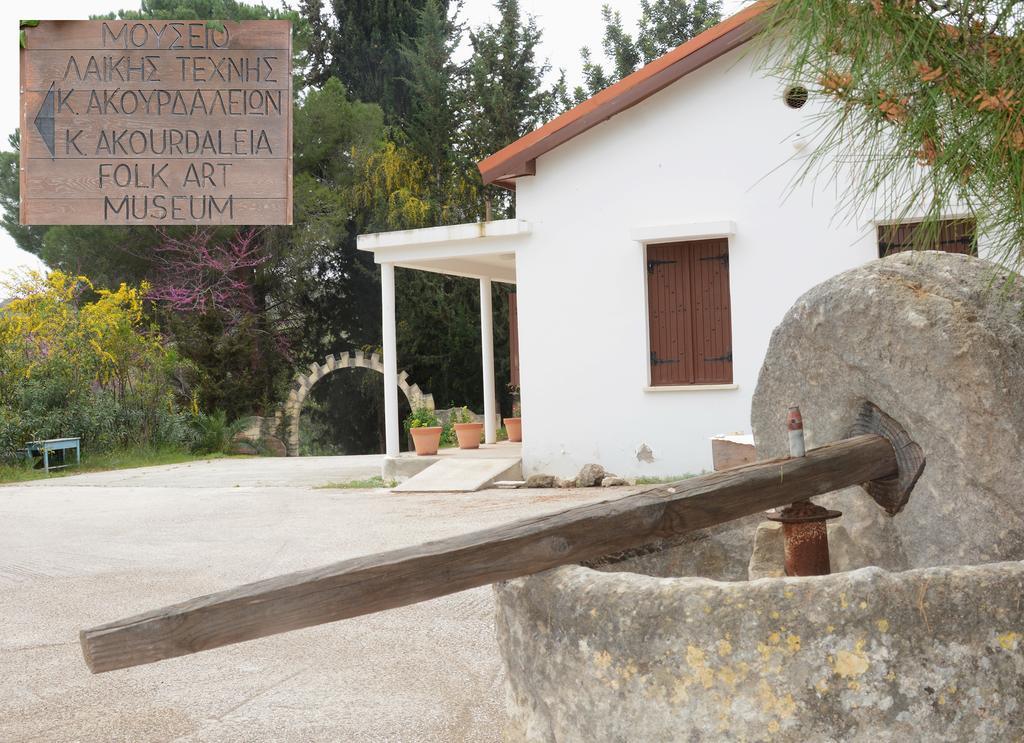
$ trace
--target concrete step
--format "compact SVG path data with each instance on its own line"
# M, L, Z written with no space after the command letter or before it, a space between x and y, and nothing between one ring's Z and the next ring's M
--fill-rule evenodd
M429 492L474 492L485 488L499 480L515 480L522 479L522 467L520 459L503 458L453 458L441 459L396 487L391 491L406 493Z

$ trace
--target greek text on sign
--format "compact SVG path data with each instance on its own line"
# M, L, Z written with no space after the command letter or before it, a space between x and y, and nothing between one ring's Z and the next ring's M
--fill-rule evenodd
M292 224L292 143L291 24L286 21L207 22L203 21L44 21L26 29L21 56L21 224L184 225L241 224Z

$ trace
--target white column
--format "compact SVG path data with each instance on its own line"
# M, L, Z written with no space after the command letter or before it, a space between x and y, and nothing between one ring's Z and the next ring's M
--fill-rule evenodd
M496 442L496 408L493 340L493 323L491 289L491 279L480 279L480 302L484 405L484 422L485 443L492 444Z
M386 456L397 457L400 452L399 424L396 325L395 298L395 266L389 263L381 263L383 359L384 395L386 446Z

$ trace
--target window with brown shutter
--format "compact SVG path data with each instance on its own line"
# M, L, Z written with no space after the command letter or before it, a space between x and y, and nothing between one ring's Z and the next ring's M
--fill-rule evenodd
M923 228L920 222L912 222L877 226L879 258L896 253L916 249L936 250L977 256L975 221L967 219L942 220L937 226Z
M724 238L652 245L647 246L648 307L651 386L679 385L731 384L733 377L729 277L728 241Z

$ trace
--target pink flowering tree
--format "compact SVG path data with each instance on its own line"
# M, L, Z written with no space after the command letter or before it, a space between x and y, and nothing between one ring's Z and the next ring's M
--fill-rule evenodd
M233 326L242 317L257 311L254 295L255 270L267 262L258 230L246 228L233 233L227 240L216 240L212 230L199 229L186 238L172 237L165 233L150 255L153 265L149 298L174 312L203 314L210 312L222 313Z

